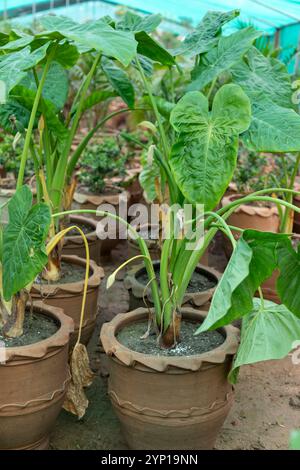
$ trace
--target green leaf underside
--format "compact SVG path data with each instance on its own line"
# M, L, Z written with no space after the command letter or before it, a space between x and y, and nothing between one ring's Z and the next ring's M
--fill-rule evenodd
M193 70L193 82L189 85L188 90L201 90L216 78L222 73L229 69L241 59L245 53L249 50L252 45L254 40L262 34L252 27L248 27L236 32L229 36L221 36L216 47L211 50L206 54L202 56L202 63Z
M180 46L173 52L174 56L183 55L190 57L206 52L212 47L217 44L218 40L217 36L220 32L223 25L232 20L239 15L239 10L234 10L228 12L208 11L194 31L190 34L188 34Z
M240 238L214 294L209 312L207 317L197 332L205 331L229 324L234 320L242 317L248 314L252 309L253 301L253 297L258 288L264 281L270 277L277 266L277 249L280 244L285 244L287 239L287 235L251 230L245 230L243 234Z
M154 161L151 166L149 165L144 166L144 167L139 176L139 181L143 189L146 193L148 200L152 202L157 198L157 193L155 185L156 178L160 178L160 170L158 166Z
M103 70L108 80L113 88L117 93L130 108L134 108L135 94L134 89L132 84L127 75L121 68L115 65L113 61L103 57L101 63Z
M254 298L254 306L252 312L243 318L241 337L241 342L230 373L228 378L234 383L236 382L238 370L240 366L270 360L274 360L284 358L295 346L295 342L300 340L300 320L283 305L279 305L269 301L264 300L264 308L262 311L260 300Z
M180 100L172 111L170 121L175 130L179 132L179 136L171 152L170 165L176 181L181 191L190 203L203 203L206 210L213 210L224 193L232 177L236 164L238 145L238 135L247 129L250 123L251 110L249 99L239 86L231 84L224 86L216 93L211 112L208 111L208 99L199 92L189 92Z
M158 27L162 20L161 15L157 14L150 15L143 17L134 13L128 10L122 17L120 21L116 25L116 29L127 31L138 32L144 31L151 34L154 30Z
M94 49L99 52L103 52L105 55L113 57L120 61L123 65L128 66L136 54L137 45L133 33L126 31L115 30L108 24L100 19L96 21L91 21L81 24L75 22L71 19L59 16L46 16L41 18L40 22L46 30L42 35L48 35L62 39L66 38L74 42L75 45L82 46L86 51Z
M44 267L47 262L47 256L45 250L45 241L48 234L50 223L50 212L48 206L43 203L32 206L32 193L28 186L22 186L11 199L8 205L9 217L9 223L5 228L3 234L3 255L2 259L3 269L3 293L6 301L10 300L12 296L32 282Z
M138 53L154 61L163 64L161 65L171 66L175 64L175 60L173 56L156 41L149 35L143 31L135 34L135 37L138 43L137 49Z
M49 42L32 52L31 51L29 46L21 50L14 53L5 55L0 57L0 81L4 81L6 88L6 94L8 95L10 91L26 77L27 73L26 71L37 65L39 63L45 58L50 43Z

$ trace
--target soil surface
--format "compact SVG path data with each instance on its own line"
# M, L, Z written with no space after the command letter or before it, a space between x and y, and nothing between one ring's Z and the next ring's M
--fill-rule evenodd
M83 232L85 235L91 233L95 231L94 227L88 224L86 224L75 222L69 222L65 228L67 228L75 225L79 227ZM79 231L75 229L75 228L68 232L68 233L66 237L65 237L66 239L72 236L80 236L80 235Z
M155 331L151 332L147 338L143 339L142 337L147 332L148 322L145 321L126 326L118 333L117 338L119 342L130 349L146 354L169 356L184 356L200 354L207 352L221 345L224 341L222 334L217 331L212 331L201 333L196 336L194 334L200 324L184 321L181 323L181 342L171 349L161 349L157 344L157 337Z
M245 366L241 368L238 382L236 386L236 398L230 413L224 424L217 440L215 448L219 450L236 450L240 449L255 450L288 449L290 432L294 429L300 428L300 365L293 365L290 356L283 360L261 363L254 366ZM120 430L120 426L111 406L107 393L107 359L99 343L99 332L102 324L112 319L116 314L127 311L129 297L120 277L110 289L106 292L104 279L100 288L99 297L99 308L100 312L97 328L88 347L92 368L95 373L95 379L87 394L90 405L84 418L80 420L64 411L61 412L52 435L51 444L52 449L60 449L127 450L126 445ZM218 234L209 254L209 261L211 266L223 270L226 264L226 260L221 243L222 236ZM127 250L126 244L122 243L112 252L112 259L103 264L107 276L120 264L120 260L126 260Z
M38 281L36 281L37 285L39 283L43 285L51 284L51 285L71 283L81 281L85 279L85 274L86 270L85 266L83 266L76 264L67 263L62 260L61 267L61 278L57 281L49 281L39 276Z
M25 314L24 328L24 332L22 336L18 338L8 338L0 336L0 341L4 342L6 347L16 347L30 345L46 339L52 336L58 331L59 327L54 319L42 315L34 314L30 314L29 312Z
M202 273L198 271L194 271L193 275L191 279L187 288L187 293L195 293L204 291L209 289L215 287L217 283L211 275L207 276ZM148 276L145 269L141 269L141 272L137 274L136 279L142 284L146 286L148 284L149 280ZM159 266L155 264L155 270L156 278L159 284Z

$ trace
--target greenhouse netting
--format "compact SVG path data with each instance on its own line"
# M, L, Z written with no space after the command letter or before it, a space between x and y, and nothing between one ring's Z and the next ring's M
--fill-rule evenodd
M85 21L107 15L113 15L123 7L127 7L146 14L153 13L160 13L165 19L162 27L183 35L188 27L197 25L207 10L221 10L225 11L238 8L242 11L239 19L231 23L227 29L228 33L240 27L240 23L249 23L266 32L272 39L276 46L282 47L282 55L286 57L292 56L299 47L300 41L300 0L208 0L204 2L199 0L153 0L146 2L139 0L125 0L121 1L107 0L98 1L76 0L37 0L33 1L21 0L0 0L0 14L3 19L16 18L20 21L30 21L37 16L50 12L68 16L81 21ZM299 68L299 59L295 56L289 65L291 71Z

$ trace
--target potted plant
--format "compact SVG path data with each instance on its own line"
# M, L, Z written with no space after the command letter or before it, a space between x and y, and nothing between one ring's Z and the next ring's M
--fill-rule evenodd
M42 202L32 207L32 195L28 186L22 186L8 202L9 222L5 228L1 227L1 276L0 339L0 374L1 386L0 409L0 450L33 449L47 449L49 442L49 435L63 404L71 377L68 366L69 348L69 338L74 329L73 321L58 308L47 306L40 302L32 304L28 302L30 287L35 278L47 263L46 240L50 223L50 212L48 206Z
M233 391L230 384L236 381L240 365L284 357L292 348L300 333L300 311L298 254L293 249L289 234L244 230L236 243L227 220L242 203L273 202L287 209L300 211L289 202L267 194L295 194L294 189L270 188L249 194L215 211L233 175L237 159L239 138L256 151L295 152L300 150L300 117L288 106L288 94L292 90L277 62L267 62L252 46L258 34L251 26L225 37L220 34L220 27L239 13L235 12L209 12L192 35L187 37L181 46L181 53L193 54L196 58L191 89L172 108L168 122L175 139L170 142L148 80L144 78L156 118L157 143L152 152L152 166L159 169L162 187L167 186L171 204L179 204L179 211L169 212L164 221L169 230L163 242L158 278L145 241L135 233L148 276L154 309L139 309L116 317L102 327L101 340L110 363L109 394L129 447L136 449L204 449L212 447L233 400ZM234 250L227 267L215 290L208 315L200 311L182 307L187 288L202 255L218 230L222 230L232 242ZM276 288L283 305L279 306L263 299L260 285L278 268L280 272ZM203 212L185 221L186 233L180 237L176 236L182 229L180 210L187 203L204 205ZM240 317L243 323L240 342L238 331L229 324ZM203 219L203 232L194 231L197 219ZM278 103L279 95L273 91L279 80L280 99L284 99L285 106ZM114 281L117 271L108 278L108 288ZM253 298L258 290L261 299Z
M112 58L118 60L125 68L135 55L137 43L132 32L116 30L106 22L101 20L87 23L83 26L62 17L46 16L41 19L42 31L29 33L21 37L10 35L3 39L0 60L0 78L6 85L7 101L1 108L1 124L8 132L24 134L24 143L18 175L17 188L22 185L29 155L34 164L36 184L37 202L44 201L48 204L52 214L70 207L75 186L72 177L80 156L92 137L111 117L107 115L94 126L74 150L72 146L82 117L86 110L118 93L128 100L132 87L123 70L115 64ZM44 298L45 303L63 306L66 312L75 319L75 330L79 329L80 303L84 286L85 259L61 257L61 246L49 253L47 268L43 273L39 283L35 283L32 290L33 299ZM67 69L75 65L80 54L91 53L93 58L93 64L87 75L83 76L81 85L68 112L64 115L64 106L68 93L68 82ZM97 312L97 292L103 273L102 269L91 260L88 294L88 307L85 327L87 340L92 332ZM89 93L89 87L99 66L116 92L99 90ZM53 219L49 231L49 239L59 231L64 220ZM12 64L17 64L17 71L13 76L7 72ZM126 90L120 88L121 81ZM66 236L66 245L70 242ZM75 222L83 222L77 218ZM89 220L83 223L89 225Z

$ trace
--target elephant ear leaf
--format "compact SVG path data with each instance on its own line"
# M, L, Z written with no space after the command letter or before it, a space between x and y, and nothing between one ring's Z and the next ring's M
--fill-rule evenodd
M175 179L181 191L189 202L194 203L204 204L206 211L213 210L224 193L232 177L236 165L239 134L247 130L250 124L251 116L251 108L249 99L239 85L230 84L224 86L216 93L211 113L208 110L208 100L201 92L189 92L180 100L171 112L170 123L179 134L178 138L171 151L170 164Z
M258 288L264 281L270 277L277 266L277 250L279 245L287 243L287 235L249 230L245 230L243 234L240 238L214 294L209 312L205 320L198 330L198 333L226 325L230 323L234 320L242 317L250 313L253 307L253 298Z
M300 281L300 254L299 245L297 251L294 250L291 241L289 240L284 244L279 246L277 250L278 261L278 265L280 272L277 282L277 291L281 301L289 310L299 318L300 318L300 293L299 289Z
M32 193L28 186L24 186L17 190L8 204L9 222L5 228L3 234L2 274L3 290L4 300L9 301L12 296L32 282L45 266L48 260L45 250L45 241L48 234L51 219L49 207L43 203L32 206Z
M229 379L232 383L236 382L239 369L241 365L251 364L263 361L279 359L283 358L294 348L300 337L300 320L283 305L278 305L272 302L265 300L263 306L259 299L254 299L254 306L252 311L246 316L243 319L240 345L234 361L232 369L229 375Z

